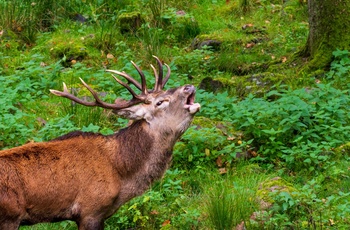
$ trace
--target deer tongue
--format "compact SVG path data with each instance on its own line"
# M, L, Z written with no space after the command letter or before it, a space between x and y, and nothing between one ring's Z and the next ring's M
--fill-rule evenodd
M201 107L199 103L195 103L193 104L186 104L184 107L184 108L189 110L190 114L194 114L198 112L200 108Z

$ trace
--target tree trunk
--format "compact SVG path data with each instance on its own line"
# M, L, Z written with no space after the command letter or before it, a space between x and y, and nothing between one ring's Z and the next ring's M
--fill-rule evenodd
M309 35L304 50L300 53L303 57L307 57L310 61L306 67L310 70L327 69L332 59L332 52L337 49L341 50L350 48L350 0L308 0L309 20Z

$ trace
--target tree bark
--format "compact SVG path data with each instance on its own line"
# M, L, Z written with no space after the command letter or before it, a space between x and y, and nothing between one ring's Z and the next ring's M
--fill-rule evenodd
M323 69L327 69L332 59L332 52L337 49L344 50L350 48L350 0L308 0L309 22L309 35L305 47L300 53L302 57L307 57L309 61L306 66L310 70Z

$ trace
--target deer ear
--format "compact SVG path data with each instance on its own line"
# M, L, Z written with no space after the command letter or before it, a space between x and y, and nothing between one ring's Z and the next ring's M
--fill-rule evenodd
M141 105L137 105L127 108L118 110L114 110L113 113L117 114L117 115L127 119L134 120L139 120L144 119L148 122L149 122L153 119L153 115L149 113L149 112L145 107L144 105L140 104Z

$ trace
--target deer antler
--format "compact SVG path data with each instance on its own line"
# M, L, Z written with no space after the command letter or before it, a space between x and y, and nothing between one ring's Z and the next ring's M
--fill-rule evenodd
M132 77L124 72L120 72L115 70L106 70L107 72L111 72L119 75L125 78L129 83L125 83L118 78L116 76L112 75L117 82L124 87L131 93L133 98L130 100L115 100L115 104L108 103L103 101L99 98L97 93L87 84L80 78L82 83L90 92L93 96L95 100L94 102L88 102L81 99L70 93L65 83L63 83L63 91L50 90L50 92L58 96L64 97L83 105L88 106L98 106L104 108L117 110L129 107L142 102L146 103L147 95L152 92L161 91L168 80L170 76L170 67L165 64L168 70L167 74L165 79L163 81L163 66L161 62L157 56L153 56L157 61L159 68L159 74L152 64L151 66L154 71L156 80L155 86L153 91L148 91L147 89L145 76L141 69L133 62L131 62L138 72L141 78L141 84ZM141 91L141 94L137 95L129 85L130 82L132 84Z
M167 64L163 64L167 67L167 73L165 79L163 79L163 65L159 58L155 56L153 56L157 61L159 67L159 71L158 73L153 65L151 65L152 69L153 69L156 80L154 91L159 91L163 89L169 78L171 73L170 67Z

